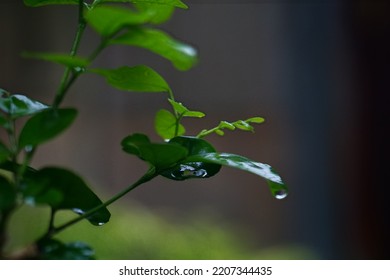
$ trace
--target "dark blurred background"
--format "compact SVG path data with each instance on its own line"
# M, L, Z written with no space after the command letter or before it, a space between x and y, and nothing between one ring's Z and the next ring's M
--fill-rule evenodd
M240 154L271 165L282 175L291 192L285 200L276 200L270 194L264 181L253 175L225 168L212 179L174 182L161 177L136 190L120 202L121 206L138 205L156 217L167 219L179 229L181 224L191 227L193 219L207 219L214 228L230 228L237 240L245 242L251 250L269 252L273 248L281 253L277 258L361 259L386 259L390 258L389 184L387 179L389 151L390 9L389 1L298 0L282 1L187 0L189 11L178 10L170 21L162 29L197 47L200 57L199 65L187 72L178 72L166 60L141 50L115 46L107 50L96 60L96 65L110 67L125 65L146 64L157 70L170 83L177 99L193 109L207 112L205 119L186 122L191 135L204 128L212 127L221 120L232 121L258 115L267 119L265 124L257 126L255 134L241 132L227 133L224 137L212 136L208 138L218 150ZM51 164L67 166L83 175L104 198L133 182L146 170L146 165L122 152L119 143L124 136L136 132L148 133L156 142L158 138L153 129L153 118L157 109L168 106L165 94L147 94L116 92L98 77L86 74L75 85L64 104L79 108L79 116L74 126L59 138L41 148L34 163L35 167ZM51 102L62 72L61 67L48 63L23 59L19 55L23 50L69 52L77 20L76 7L59 7L25 8L20 0L0 0L0 87L15 93L22 93L46 102ZM87 53L98 41L96 34L90 30L84 39L81 53ZM260 255L266 258L276 255Z

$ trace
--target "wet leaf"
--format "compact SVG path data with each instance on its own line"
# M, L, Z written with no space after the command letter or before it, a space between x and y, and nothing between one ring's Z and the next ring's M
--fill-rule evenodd
M283 198L287 196L288 190L286 186L279 175L267 164L256 162L242 156L233 154L225 153L203 153L201 154L193 155L186 158L185 162L190 162L195 161L208 163L212 163L239 169L245 171L255 174L262 177L266 180L273 195L277 198Z
M16 203L16 193L14 188L8 180L1 176L0 177L0 211L8 210L9 209L13 207Z
M87 66L90 62L85 58L77 56L72 56L67 54L49 53L39 53L29 52L25 52L21 54L23 57L28 58L38 59L42 60L56 63L73 68L78 67L82 68Z
M79 1L77 0L24 0L24 4L28 6L35 7L43 6L48 5L53 5L74 4L78 4Z
M11 117L11 119L15 119L21 117L35 114L50 107L46 105L37 101L33 100L28 97L23 95L15 94L8 97L4 97L0 98L0 109Z
M54 211L61 210L71 210L78 214L83 214L92 209L99 206L103 203L93 191L89 187L80 176L68 170L56 167L46 167L28 176L24 182L25 186L23 190L24 200L28 203L33 205L38 204L47 204L52 207ZM111 215L107 208L103 207L95 212L90 216L85 219L89 220L93 225L101 225L107 223L109 220Z
M38 249L40 253L39 258L46 260L91 260L95 259L94 256L94 250L88 245L82 242L63 243L55 239L43 239L38 244Z
M128 67L126 66L115 69L105 69L99 68L89 70L92 72L100 75L106 78L107 83L117 89L126 91L143 92L169 92L170 88L166 81L155 71L149 67L142 65L138 65L140 66Z
M121 144L124 151L130 154L132 154L147 162L156 168L157 172L161 171L173 166L178 162L186 157L188 152L186 149L177 145L166 143L152 143L146 135L140 134L133 134L123 139Z
M76 109L68 108L62 109L47 109L38 113L32 117L27 121L20 134L19 141L19 147L23 148L27 146L35 146L43 143L55 137L61 133L69 127L73 122L77 115Z
M216 152L214 148L209 142L198 138L185 136L180 136L171 139L169 143L183 147L188 150L188 156L184 159L179 162L173 167L161 173L161 175L167 178L175 180L184 180L194 178L208 178L218 173L221 169L221 165L217 164L194 160L188 160L188 159L198 155Z
M183 125L177 123L177 120L175 116L170 112L164 109L162 109L157 112L155 119L155 129L158 135L162 137L164 140L168 140L176 136L182 135L185 133L185 129ZM177 124L178 128L176 129Z
M124 28L137 25L144 24L150 21L151 18L154 14L154 12L139 12L126 8L122 7L106 6L97 6L86 13L85 17L90 26L103 37L110 37L116 33Z
M156 29L137 27L132 27L127 30L127 32L115 38L110 41L111 44L120 44L134 46L146 49L167 59L179 70L188 70L196 64L197 60L197 51L191 46L176 40L164 32Z

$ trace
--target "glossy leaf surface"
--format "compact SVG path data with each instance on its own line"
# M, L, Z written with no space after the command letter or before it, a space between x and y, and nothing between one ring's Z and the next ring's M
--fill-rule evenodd
M71 210L78 214L83 214L92 209L99 206L103 203L93 191L89 187L81 177L74 173L65 169L54 167L46 167L29 176L25 183L25 189L23 190L24 198L26 202L33 205L38 204L47 204L52 207L55 211L60 210ZM106 223L109 221L111 213L104 207L85 218L95 225L101 225Z
M189 160L194 157L209 153L214 153L215 149L210 143L202 139L197 138L193 137L184 136L181 136L170 139L169 143L183 147L188 150L188 156L173 167L161 173L161 175L167 178L175 180L184 180L194 178L208 178L215 175L219 172L221 168L221 164L210 163L202 161L194 160Z
M72 67L85 67L89 64L88 59L77 56L73 56L65 54L51 53L42 53L24 52L26 53L22 53L23 57L37 59L57 63L65 66Z
M78 4L79 1L77 0L24 0L24 4L28 6L35 7L43 6L48 5L54 5L73 4Z
M126 33L110 41L111 44L121 44L139 47L147 49L169 60L178 70L188 70L196 64L197 60L197 51L191 46L176 40L164 32L156 29L148 28L134 27L129 29L128 29Z
M47 239L41 240L38 244L38 248L40 253L39 258L46 260L94 260L94 250L90 246L86 244L81 242L63 243L55 239Z
M226 153L204 153L202 154L194 155L189 157L184 161L188 162L197 161L201 162L219 164L221 165L239 169L245 171L255 174L264 178L267 182L273 195L277 198L283 198L287 196L288 190L286 186L279 175L267 164L256 162L242 156Z
M182 160L186 157L188 153L187 149L177 145L166 143L152 143L146 135L140 134L134 134L127 137L122 140L122 146L123 150L130 154L132 154L149 163L157 169L157 172L171 167L181 160Z
M63 109L48 109L40 112L35 115L28 120L22 130L20 135L19 142L19 147L22 148L26 146L35 146L39 144L43 143L55 137L61 133L69 127L73 122L77 115L77 110L70 108L65 108Z
M184 134L185 133L185 129L183 125L177 123L177 119L176 118L170 111L163 109L162 109L157 112L155 119L155 129L158 135L164 139L164 140L168 140L176 136L179 136Z
M8 210L9 209L15 205L16 201L16 193L14 187L8 181L8 180L1 176L0 177L0 211Z
M15 94L16 95L11 95L7 97L0 97L0 109L7 114L13 119L34 114L49 108L47 105L31 99L28 97L23 95Z
M122 29L126 27L137 25L145 24L150 20L154 13L155 12L139 12L125 8L121 7L105 6L98 6L93 9L88 11L85 16L87 21L93 28L97 32L104 37L109 37L113 35Z
M95 69L89 70L106 78L107 83L117 89L126 91L143 92L169 92L170 88L166 81L155 71L149 67L142 65L138 65L140 66L128 67L126 66L115 69Z

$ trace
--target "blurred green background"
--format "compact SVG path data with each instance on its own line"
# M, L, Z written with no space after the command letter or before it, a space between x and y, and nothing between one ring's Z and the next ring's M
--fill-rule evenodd
M95 250L96 258L108 260L129 259L175 259L186 260L197 259L201 260L216 259L308 259L319 258L314 252L305 247L289 244L260 249L253 245L255 236L251 233L238 228L224 220L210 216L207 212L199 213L195 216L188 217L183 221L175 221L163 215L154 213L139 205L126 207L122 205L110 208L113 216L109 223L100 227L93 226L87 222L82 222L62 232L56 238L65 242L83 241ZM11 222L10 238L7 250L12 251L17 251L24 248L45 232L50 209L25 206L17 211ZM76 215L69 211L64 211L59 213L57 223L63 223Z

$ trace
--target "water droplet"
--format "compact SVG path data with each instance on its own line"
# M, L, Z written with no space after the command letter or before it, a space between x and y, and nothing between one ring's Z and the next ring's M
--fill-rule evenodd
M176 179L182 180L190 178L202 178L206 177L208 173L205 169L201 168L198 168L202 165L197 163L192 163L193 166L185 164L181 164L179 169L177 169L172 172L171 171L171 176Z
M286 190L279 190L274 193L274 197L277 199L285 199L283 198L287 197L288 193Z
M33 146L32 145L29 145L25 146L24 150L25 148L25 152L29 153L33 151Z
M86 212L78 208L73 208L72 210L76 213L80 215L82 215Z

